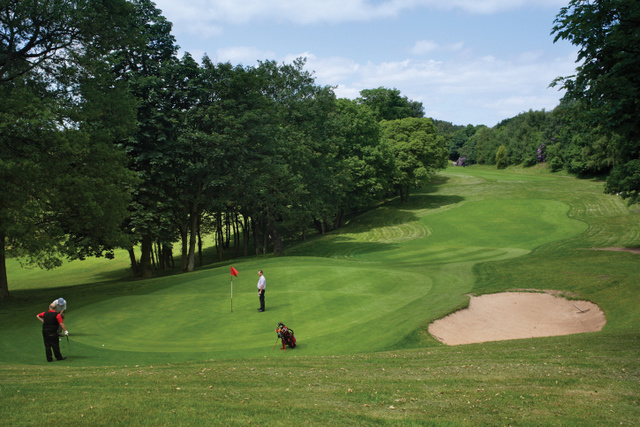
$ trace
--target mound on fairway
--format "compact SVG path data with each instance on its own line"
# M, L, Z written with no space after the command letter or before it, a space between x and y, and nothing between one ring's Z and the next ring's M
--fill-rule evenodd
M571 301L554 295L548 290L546 293L517 292L509 292L472 297L468 307L432 323L428 329L435 338L447 345L455 345L515 339L564 335L600 331L606 323L604 314L597 305L587 301Z

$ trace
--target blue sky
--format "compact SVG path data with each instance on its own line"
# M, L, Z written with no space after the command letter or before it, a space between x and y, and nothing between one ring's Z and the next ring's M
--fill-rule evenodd
M199 61L206 53L213 61L254 66L260 59L289 63L298 57L307 57L307 70L314 72L317 84L334 86L337 97L354 99L361 90L382 87L399 89L403 96L423 103L426 116L460 125L494 125L500 121L528 110L553 110L563 93L547 86L557 77L574 74L577 48L564 41L553 42L551 31L555 17L569 0L155 0L156 5L173 25L173 32L182 53L188 52Z

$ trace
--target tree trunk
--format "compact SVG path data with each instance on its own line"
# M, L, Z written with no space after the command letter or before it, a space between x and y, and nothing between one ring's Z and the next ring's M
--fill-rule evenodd
M173 247L166 244L163 244L163 255L165 258L165 265L170 268L174 269L175 267L175 262L173 256Z
M218 261L222 261L224 245L224 236L222 227L223 221L221 212L217 212L216 217L215 226L216 224L216 248L218 257Z
M6 247L5 249L6 242L6 238L4 234L0 232L0 301L4 301L9 299L10 295L8 289L8 283L6 265Z
M248 256L249 239L250 237L249 219L248 215L243 215L243 223L244 221L243 230L243 256L246 257Z
M199 262L199 266L203 266L203 250L202 252L203 245L202 241L201 234L200 226L198 226L197 236L198 242L198 250Z
M231 245L231 216L232 215L227 212L224 216L225 233L227 237L227 240L224 245L224 248L228 250Z
M156 246L154 242L151 242L150 257L150 268L157 271L158 269L156 262L156 258L155 247Z
M180 230L181 234L181 271L186 273L188 266L188 223L183 223Z
M336 217L334 224L334 229L338 229L342 227L344 218L344 209L340 209Z
M269 225L267 221L263 220L262 223L262 238L263 236L262 245L262 253L265 254L267 253L269 235L270 235L268 227Z
M234 245L233 256L234 258L238 256L239 255L240 245L240 225L237 212L236 211L233 215L232 225L233 227Z
M283 251L283 246L281 237L278 231L275 226L275 222L274 219L269 219L268 228L269 233L271 236L274 246L274 256L278 256L282 255Z
M260 230L259 221L254 217L253 216L251 223L253 233L253 239L255 255L259 255L260 253L260 235L259 228Z
M131 269L134 277L138 277L139 275L138 267L134 249L132 245L128 250L129 255L131 264Z
M190 220L189 243L188 255L187 272L193 272L195 268L195 253L196 243L197 229L199 222L199 214L195 210L191 212Z
M152 277L151 266L151 262L152 241L149 236L143 236L141 243L141 248L140 271L140 277L144 278L148 278Z
M157 269L161 271L165 269L163 253L163 247L161 242L156 240L155 245L156 259L157 265Z

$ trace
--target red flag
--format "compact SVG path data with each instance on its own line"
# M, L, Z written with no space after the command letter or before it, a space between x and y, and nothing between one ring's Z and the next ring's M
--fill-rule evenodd
M231 275L235 276L236 278L238 275L238 271L231 266Z

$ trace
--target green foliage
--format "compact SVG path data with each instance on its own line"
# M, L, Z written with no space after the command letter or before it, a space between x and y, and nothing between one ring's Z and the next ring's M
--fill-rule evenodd
M9 296L5 265L6 248L25 263L50 268L60 265L62 257L78 258L109 253L116 246L125 244L126 239L119 231L119 226L125 216L134 176L126 167L125 157L117 144L128 136L134 125L133 102L124 87L106 67L106 54L113 50L130 16L129 3L117 0L110 2L69 1L47 2L27 0L23 1L3 1L0 16L0 95L3 101L0 107L0 176L6 185L0 198L0 300Z
M509 163L508 164L507 153L507 148L505 145L501 145L498 149L495 156L496 160L496 165L498 169L503 169L507 167Z
M380 135L381 130L379 124L370 108L355 101L344 99L338 99L336 103L336 125L339 141L338 159L342 159L340 170L345 179L342 187L335 186L334 190L342 188L340 207L348 212L353 212L370 206L386 194L390 186L393 168L392 156L386 145L381 144Z
M605 175L610 171L614 161L614 147L617 136L606 129L598 125L593 117L594 113L586 108L583 102L562 102L554 111L554 115L561 123L554 135L549 141L547 146L550 157L567 166L567 170L571 173L583 177Z
M599 125L621 136L614 145L616 162L607 182L606 192L620 193L632 203L639 201L640 189L640 176L637 172L636 164L640 158L640 105L637 101L640 97L640 58L637 47L640 43L640 34L638 27L640 20L640 3L633 0L598 0L591 2L571 0L567 7L562 8L556 19L554 28L555 40L564 39L579 47L578 59L581 63L575 76L559 77L554 83L567 90L565 99L584 101Z
M499 146L499 140L494 136L499 132L489 128L483 127L478 130L468 141L465 147L459 151L474 163L494 165L495 163L495 154Z
M360 98L356 99L358 103L369 107L373 112L377 121L388 120L394 120L413 117L414 118L420 118L424 117L424 110L421 102L409 100L406 96L402 97L398 89L391 89L380 87L376 89L365 89L360 92Z
M552 172L557 172L563 169L564 166L563 165L562 160L558 157L553 157L549 163L550 163L550 165Z
M469 140L477 131L481 126L466 125L468 126L454 125L451 123L438 120L432 120L438 131L438 134L444 137L449 151L449 159L455 162L461 157L467 157L468 152L465 152L463 147L467 144ZM467 163L467 164L471 164L470 159ZM469 146L466 150L470 150Z
M124 0L114 0L102 2L87 0L60 0L56 1L26 0L0 0L0 82L10 82L33 72L40 72L50 78L56 78L77 66L79 61L98 58L116 44L120 38L127 35L129 20L133 11L130 3Z
M407 202L411 188L417 188L430 179L435 171L446 168L448 155L443 137L438 135L435 127L430 119L408 118L381 122L383 143L387 145L395 161L395 170L394 183L399 190L402 201Z

